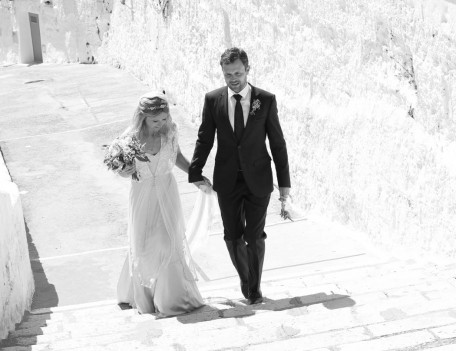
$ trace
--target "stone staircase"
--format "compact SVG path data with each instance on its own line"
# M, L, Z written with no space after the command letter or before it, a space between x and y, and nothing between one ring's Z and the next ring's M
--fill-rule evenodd
M112 220L124 217L125 199L119 195L125 186L102 172L100 146L122 131L140 95L146 91L146 87L124 72L99 65L36 65L26 68L14 67L2 76L5 97L10 103L1 107L9 127L4 129L2 139L11 161L9 169L22 190L33 249L33 266L40 299L49 305L58 301L60 307L31 310L0 345L4 351L41 350L77 350L82 351L111 350L171 350L182 351L226 350L249 351L277 350L346 351L456 351L456 263L441 264L386 257L360 245L341 228L311 219L280 225L278 195L273 194L268 215L268 241L262 288L266 298L264 304L251 306L245 304L220 234L209 235L207 252L196 257L203 277L199 285L207 305L191 314L161 320L117 305L115 300L97 301L115 296L115 280L126 253L117 248L127 243L121 235L123 223ZM181 127L180 145L187 158L192 154L196 135L196 127L188 124L186 112L177 106L172 115ZM185 213L191 211L196 190L181 171L177 176ZM86 204L92 198L99 214ZM41 79L45 85L23 83ZM209 160L206 174L210 175L213 160ZM58 179L77 179L71 185ZM72 156L70 167L61 167L68 162L68 155ZM76 218L70 225L61 218ZM79 181L83 174L90 175L87 181ZM17 123L27 116L27 125ZM63 198L73 206L63 206ZM79 256L65 255L82 252ZM81 228L81 218L86 224Z
M152 315L140 315L134 310L117 305L115 301L108 301L31 311L1 345L3 351L83 350L87 351L122 350L241 350L245 351L274 350L355 351L417 350L456 351L456 264L419 263L411 260L385 259L372 255L355 255L342 259L317 262L276 270L265 270L262 287L266 298L262 305L247 306L241 297L236 278L201 283L201 290L207 305L193 313L171 318L157 319Z

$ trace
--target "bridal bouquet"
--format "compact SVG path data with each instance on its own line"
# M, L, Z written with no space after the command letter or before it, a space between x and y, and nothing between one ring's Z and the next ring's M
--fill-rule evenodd
M141 145L138 139L135 135L127 135L115 138L110 145L103 145L106 151L104 158L104 162L107 166L109 170L112 170L117 173L125 168L125 167L133 165L135 159L145 162L150 161L143 150L143 145ZM136 170L132 175L132 179L139 180Z

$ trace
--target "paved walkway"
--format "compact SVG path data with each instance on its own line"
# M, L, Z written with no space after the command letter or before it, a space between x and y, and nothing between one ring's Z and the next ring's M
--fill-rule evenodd
M293 222L282 222L278 215L278 194L273 195L267 222L267 250L263 277L264 305L247 306L239 291L238 282L226 252L218 223L214 227L206 246L194 254L199 266L200 278L199 285L207 305L199 310L183 316L157 320L151 315L139 315L132 309L123 310L115 302L115 285L126 253L127 239L125 231L129 181L109 173L102 164L103 152L101 145L108 143L126 127L136 105L137 97L149 89L125 72L101 65L18 65L0 69L0 147L13 180L21 190L36 288L32 310L1 345L3 350L265 350L363 351L410 350L455 351L456 347L456 265L395 258L371 247L358 232L311 215ZM186 121L183 107L174 106L171 113L180 126L180 143L184 154L190 157L194 146L197 127ZM186 174L176 171L186 217L191 212L197 189L186 182Z

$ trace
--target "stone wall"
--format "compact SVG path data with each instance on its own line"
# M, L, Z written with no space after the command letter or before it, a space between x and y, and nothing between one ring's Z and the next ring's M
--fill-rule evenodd
M34 281L30 263L25 227L22 208L19 192L17 186L12 182L4 163L3 158L0 151L0 283L0 340L6 337L9 331L14 329L15 324L21 321L24 311L31 308L32 299L34 291Z
M417 0L339 0L335 1L285 0L216 1L212 0L127 0L114 3L110 31L99 51L99 60L127 70L153 88L162 88L187 110L189 119L199 122L204 93L224 84L218 62L222 50L232 45L241 46L248 52L251 63L250 82L275 93L278 99L280 116L290 152L293 193L302 208L318 211L368 232L375 241L390 247L401 247L456 256L454 233L456 222L456 169L454 161L456 123L456 9L454 3L442 0L433 2Z

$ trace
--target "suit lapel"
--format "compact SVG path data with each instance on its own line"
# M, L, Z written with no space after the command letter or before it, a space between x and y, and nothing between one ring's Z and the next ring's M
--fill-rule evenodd
M251 120L253 119L254 115L250 114L252 113L253 100L254 102L257 98L258 100L258 92L256 88L254 86L250 85L251 87L251 95L250 104L249 113L243 136L247 133L246 132L252 124Z

